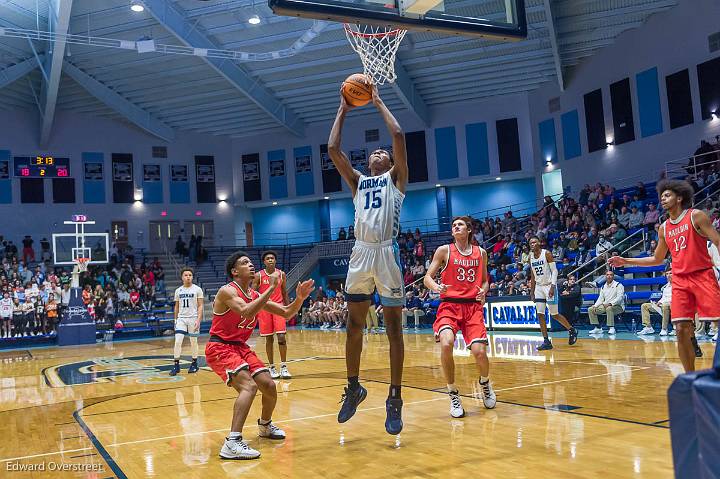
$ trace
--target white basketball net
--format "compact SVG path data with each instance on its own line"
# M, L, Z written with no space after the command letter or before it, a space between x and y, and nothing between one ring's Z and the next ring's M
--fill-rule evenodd
M78 258L74 261L78 269L78 272L83 273L81 272L86 272L90 262L89 258Z
M394 64L398 47L408 30L393 29L385 27L369 25L350 24L346 23L344 29L351 46L360 57L364 68L364 74L376 85L381 85L386 82L393 83L396 78Z

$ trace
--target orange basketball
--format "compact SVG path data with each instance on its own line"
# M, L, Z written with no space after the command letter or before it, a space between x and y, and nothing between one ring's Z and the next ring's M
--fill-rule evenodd
M372 99L372 92L370 83L364 74L357 73L349 76L342 84L342 93L346 101L351 105L357 107L365 105Z

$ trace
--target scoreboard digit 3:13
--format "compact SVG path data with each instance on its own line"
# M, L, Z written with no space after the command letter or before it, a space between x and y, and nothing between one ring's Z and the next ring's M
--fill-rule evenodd
M59 158L51 156L37 156L33 157L25 156L18 156L14 158L14 166L15 176L29 178L64 178L70 176L69 162L69 158Z

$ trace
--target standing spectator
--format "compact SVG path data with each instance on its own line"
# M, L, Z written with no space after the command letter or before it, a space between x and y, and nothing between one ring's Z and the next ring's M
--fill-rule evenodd
M30 261L35 261L35 253L33 247L34 241L30 235L26 235L22 241L23 245L23 260L26 264Z
M156 282L155 287L156 291L165 294L165 274L162 267L158 262L155 266L153 271Z
M188 245L188 260L193 263L196 259L196 239L195 235L191 235Z
M7 338L11 337L13 308L13 301L10 297L9 291L8 293L7 291L3 293L3 297L0 301L0 333L1 337Z
M51 260L50 245L49 240L48 242L47 238L43 237L40 242L41 248L41 260L44 262L49 261Z
M344 227L341 227L338 233L338 235L337 240L342 241L346 240L347 238L347 233Z
M182 238L183 237L179 235L176 241L175 248L175 253L180 256L186 256L187 250L186 252L185 244Z
M23 336L25 327L25 313L23 303L21 303L19 298L15 297L13 300L13 327L12 336L14 337Z
M348 228L348 240L355 240L354 226L352 225L351 224Z
M48 301L45 308L46 315L47 321L47 333L50 334L54 333L58 322L58 305L55 299L55 295L51 293L48 297Z
M425 246L423 241L422 238L417 238L414 250L414 254L417 259L421 261L424 259L425 255Z

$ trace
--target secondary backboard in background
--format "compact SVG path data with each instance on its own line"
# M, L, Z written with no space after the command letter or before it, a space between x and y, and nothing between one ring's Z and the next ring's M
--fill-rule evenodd
M519 40L527 37L527 26L525 12L525 0L318 0L268 0L268 4L275 14L349 23L371 24L410 30L430 31L467 36L484 37L506 40Z
M75 233L53 233L52 238L53 261L55 265L75 265L80 258L88 259L90 264L105 264L109 262L109 233L89 233L85 232L85 226L95 225L95 221L88 221L84 215L74 215L72 221L65 221L64 224L74 226Z
M75 265L74 261L80 257L90 259L90 264L96 264L100 263L105 264L109 262L109 235L106 233L84 233L85 246L83 251L78 235L71 233L61 233L59 234L53 234L53 262L57 265Z

